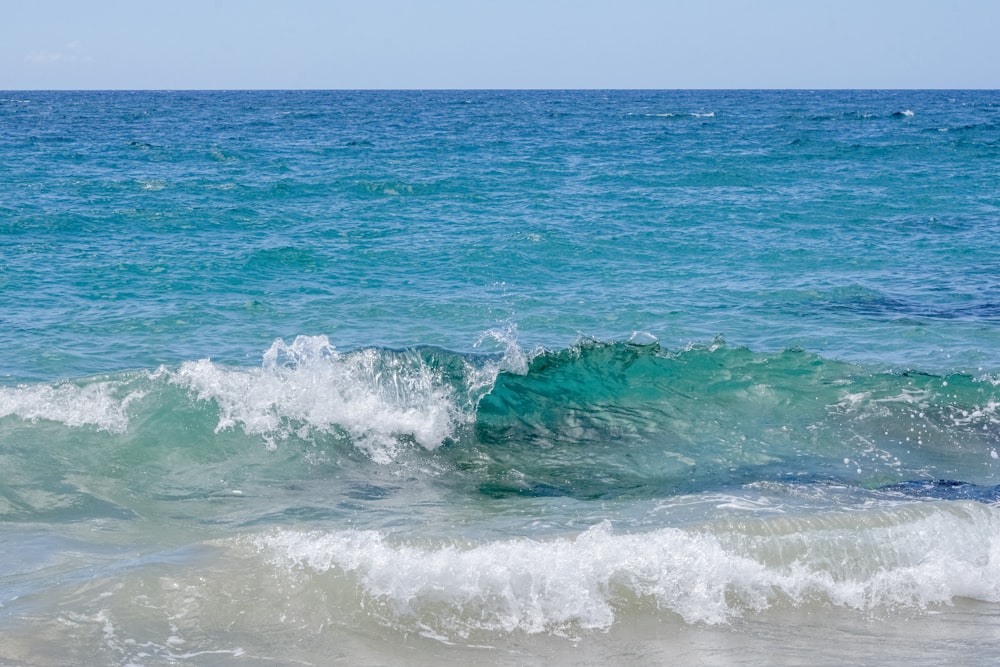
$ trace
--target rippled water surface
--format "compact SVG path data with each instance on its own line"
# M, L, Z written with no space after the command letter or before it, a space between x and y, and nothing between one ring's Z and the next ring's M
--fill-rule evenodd
M0 663L16 665L315 664L665 664L994 664L1000 654L1000 207L1000 96L991 91L657 92L284 92L0 92L0 345Z

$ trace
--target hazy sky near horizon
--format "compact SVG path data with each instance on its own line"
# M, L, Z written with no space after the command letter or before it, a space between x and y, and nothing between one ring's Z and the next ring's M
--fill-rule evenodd
M1000 88L1000 0L714 0L710 2L659 0L507 0L500 2L468 0L102 0L3 0L4 21L0 29L0 89L518 88Z

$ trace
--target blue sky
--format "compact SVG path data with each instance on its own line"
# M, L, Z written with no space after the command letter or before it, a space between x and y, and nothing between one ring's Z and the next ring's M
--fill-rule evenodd
M509 0L494 2L470 0L356 0L4 0L0 33L0 89L399 88L1000 88L1000 0L590 0Z

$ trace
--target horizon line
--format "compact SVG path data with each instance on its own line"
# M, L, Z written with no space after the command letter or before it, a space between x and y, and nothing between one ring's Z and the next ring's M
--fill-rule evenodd
M239 88L235 87L149 88L112 87L107 88L0 88L0 92L10 93L65 92L285 92L600 92L605 91L628 92L813 92L817 91L832 92L881 92L956 91L1000 92L1000 88L976 87L860 87L856 88L814 86L810 87L708 87L704 88L688 87L552 87L472 87L468 88L450 87L377 87L367 88L333 87L328 88L260 87Z

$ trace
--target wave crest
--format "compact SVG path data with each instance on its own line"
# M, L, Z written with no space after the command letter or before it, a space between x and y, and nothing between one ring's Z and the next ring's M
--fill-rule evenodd
M14 416L29 422L44 420L59 422L71 427L91 426L112 433L122 433L127 430L129 423L128 411L131 404L143 398L147 392L134 386L128 379L120 380L100 380L86 384L64 381L52 384L21 385L14 387L0 387L0 418Z
M229 368L204 360L182 364L172 381L193 391L198 399L215 401L220 411L217 431L239 426L249 434L263 436L273 447L276 440L307 436L312 432L345 433L375 461L385 463L394 459L407 439L431 451L441 445L464 418L453 398L453 391L432 368L414 353L391 353L371 348L347 354L338 353L325 336L299 336L290 345L278 338L266 352L260 369Z

